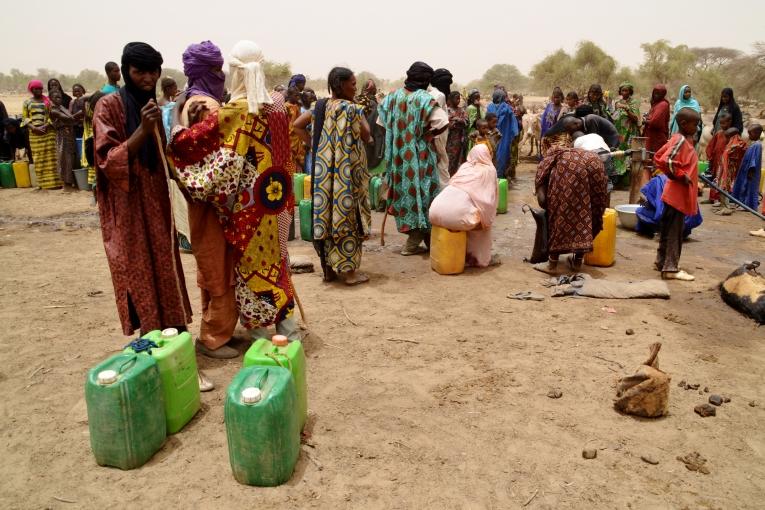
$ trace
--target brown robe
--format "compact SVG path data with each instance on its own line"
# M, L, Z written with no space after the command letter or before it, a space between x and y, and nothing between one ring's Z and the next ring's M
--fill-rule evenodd
M117 307L125 335L132 335L135 329L145 332L172 326L184 326L191 321L192 315L176 240L176 233L171 230L171 210L165 174L160 161L155 169L145 168L138 158L130 158L128 154L124 107L119 94L111 94L101 99L95 109L93 123L95 135L98 204L104 247L112 276Z

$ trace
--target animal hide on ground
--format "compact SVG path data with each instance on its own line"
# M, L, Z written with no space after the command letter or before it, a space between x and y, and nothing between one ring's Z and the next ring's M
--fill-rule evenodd
M722 299L730 306L761 324L765 324L765 277L756 270L760 265L760 261L754 261L740 267L732 273L721 283L720 288Z
M657 342L651 345L651 352L647 361L639 367L634 375L620 379L617 386L617 398L614 403L616 409L625 413L645 417L658 417L667 415L671 376L659 369L658 354L662 344Z

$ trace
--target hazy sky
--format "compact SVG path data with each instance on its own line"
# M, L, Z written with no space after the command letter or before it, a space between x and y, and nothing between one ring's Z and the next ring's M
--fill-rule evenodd
M252 39L262 46L267 59L290 63L293 71L320 78L334 65L345 65L358 72L365 69L385 78L399 78L413 61L422 60L435 67L450 68L457 82L465 83L480 76L494 63L515 64L524 74L544 56L562 47L571 53L580 39L592 40L624 65L635 66L642 61L641 43L663 38L693 46L723 46L750 51L752 42L765 39L765 0L736 0L725 14L720 3L667 0L646 0L633 3L610 3L625 8L620 11L593 8L593 3L568 0L487 0L475 2L428 2L412 0L334 2L235 0L215 2L142 0L103 3L90 0L69 0L65 2L41 1L33 11L15 2L11 10L3 0L0 72L18 68L28 73L42 67L73 74L83 68L102 69L106 60L118 61L125 42L138 40L150 43L162 53L167 67L181 68L181 53L189 43L210 39L221 47L225 55L239 39Z

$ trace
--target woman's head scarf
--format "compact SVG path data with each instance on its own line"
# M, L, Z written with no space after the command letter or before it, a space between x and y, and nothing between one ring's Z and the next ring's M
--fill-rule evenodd
M502 89L499 88L495 89L492 95L492 102L495 104L500 104L506 101L507 95L507 93Z
M634 93L634 87L632 83L628 81L623 81L619 86L619 91L620 93L623 88L625 88L629 89L631 95L635 94Z
M182 56L184 75L188 78L187 97L202 95L212 98L219 102L223 99L225 88L225 73L221 70L224 60L220 48L209 40L196 44L191 44L184 52Z
M296 74L291 77L289 82L288 87L297 87L297 85L301 83L304 84L306 83L306 77L302 74Z
M679 94L674 106L674 112L675 114L684 108L690 108L696 111L701 115L701 110L699 102L692 96L689 100L684 99L684 95L687 88L689 88L689 85L683 85L680 89Z
M405 88L411 91L426 90L434 75L434 70L426 63L418 61L412 64L407 72L407 78L405 81Z
M249 113L258 114L260 110L260 106L264 104L272 104L273 100L266 87L265 76L262 67L264 56L260 47L252 41L244 40L239 42L233 47L229 63L231 76L231 101L243 98L247 99Z
M483 228L490 228L496 216L497 202L498 201L496 179L496 170L493 164L491 154L486 144L476 144L468 154L467 160L450 179L449 184L466 192L475 206L478 210Z
M157 75L161 74L161 68L163 61L161 54L148 44L141 42L131 42L124 47L121 62L121 68L123 79L125 84L119 91L125 109L126 125L126 133L129 138L141 124L141 109L151 100L156 101L156 90L145 91L133 82L129 72L131 67L141 71L156 71ZM153 136L148 136L138 150L138 157L142 164L152 171L156 169L158 161L156 142Z
M651 104L657 104L662 101L666 101L667 87L663 84L656 84L653 89L651 100Z

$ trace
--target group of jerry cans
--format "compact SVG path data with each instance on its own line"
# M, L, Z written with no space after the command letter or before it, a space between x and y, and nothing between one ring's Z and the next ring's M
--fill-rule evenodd
M179 432L193 417L200 408L200 397L195 349L190 334L170 328L163 331L153 331L128 345L123 352L111 357L89 370L85 390L92 451L98 464L127 470L137 468L149 460L163 445L167 435ZM275 486L289 481L299 456L301 431L307 419L307 393L305 355L300 341L289 342L285 336L277 335L270 340L260 339L253 343L244 358L244 367L236 374L228 388L224 409L230 462L235 479L244 485Z

